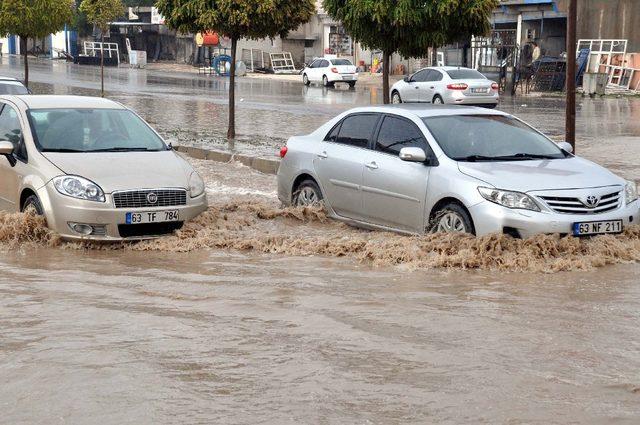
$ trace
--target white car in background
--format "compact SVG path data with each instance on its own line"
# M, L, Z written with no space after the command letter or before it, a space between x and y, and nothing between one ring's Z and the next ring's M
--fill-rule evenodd
M335 83L347 83L351 88L355 87L358 77L357 68L348 59L340 58L316 58L302 70L303 82L307 86L313 82L321 83L326 87L333 87Z
M476 70L462 67L452 67L431 67L422 69L394 84L391 89L391 99L394 104L415 102L439 104L469 105L482 106L492 108L496 107L499 99L499 84L492 81Z

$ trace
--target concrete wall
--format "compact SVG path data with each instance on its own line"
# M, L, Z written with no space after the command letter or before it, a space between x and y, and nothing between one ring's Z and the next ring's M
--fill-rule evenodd
M629 39L628 52L640 52L640 0L580 0L578 3L578 20L577 31L578 39L582 38ZM563 3L560 7L567 7Z

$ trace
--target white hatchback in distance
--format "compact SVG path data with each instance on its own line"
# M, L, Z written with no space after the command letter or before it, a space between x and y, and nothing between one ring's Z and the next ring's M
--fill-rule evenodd
M336 83L347 83L351 88L355 87L358 77L357 68L348 59L340 58L315 58L302 72L303 82L306 86L313 82L321 83L326 87L332 87Z
M281 152L282 160L278 173L278 198L285 204L306 205L324 201L330 216L362 226L418 234L433 231L472 233L478 235L502 233L518 237L527 237L539 233L558 233L578 236L622 232L627 225L639 223L640 217L636 184L618 177L603 167L571 154L571 146L565 143L557 144L517 118L508 114L483 108L448 106L393 105L357 108L339 115L309 135L290 138Z
M208 208L204 182L190 164L165 143L159 135L135 113L118 103L101 98L69 96L29 96L0 96L0 210L11 212L30 211L45 217L48 227L67 239L87 239L105 241L148 238L168 234L182 227L183 223L195 217Z

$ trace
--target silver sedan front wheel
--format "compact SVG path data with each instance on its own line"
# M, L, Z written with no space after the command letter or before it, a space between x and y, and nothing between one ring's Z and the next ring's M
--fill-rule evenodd
M434 227L434 232L455 233L467 233L463 218L458 214L454 212L447 212L440 217Z
M460 204L455 202L451 202L433 213L428 230L432 233L436 233L440 232L447 233L464 233L475 234L475 229L471 217L465 208Z
M401 104L402 102L401 98L398 92L393 92L392 97L392 103L395 104Z

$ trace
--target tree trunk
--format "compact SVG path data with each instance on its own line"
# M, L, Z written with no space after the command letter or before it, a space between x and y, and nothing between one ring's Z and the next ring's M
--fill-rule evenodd
M29 69L28 62L27 45L28 39L29 38L20 36L20 42L22 51L24 58L24 84L28 89L29 83Z
M229 139L235 139L236 134L235 129L235 85L236 63L237 37L233 36L231 39L231 55L232 61L230 65L229 88L229 117L227 137Z
M101 32L101 96L103 97L105 96L104 87L104 33L102 29Z
M390 94L389 92L390 88L389 84L390 64L390 59L391 55L386 50L383 54L383 100L384 104L390 104Z
M438 48L434 46L432 49L432 66L436 67L439 66L438 61Z

